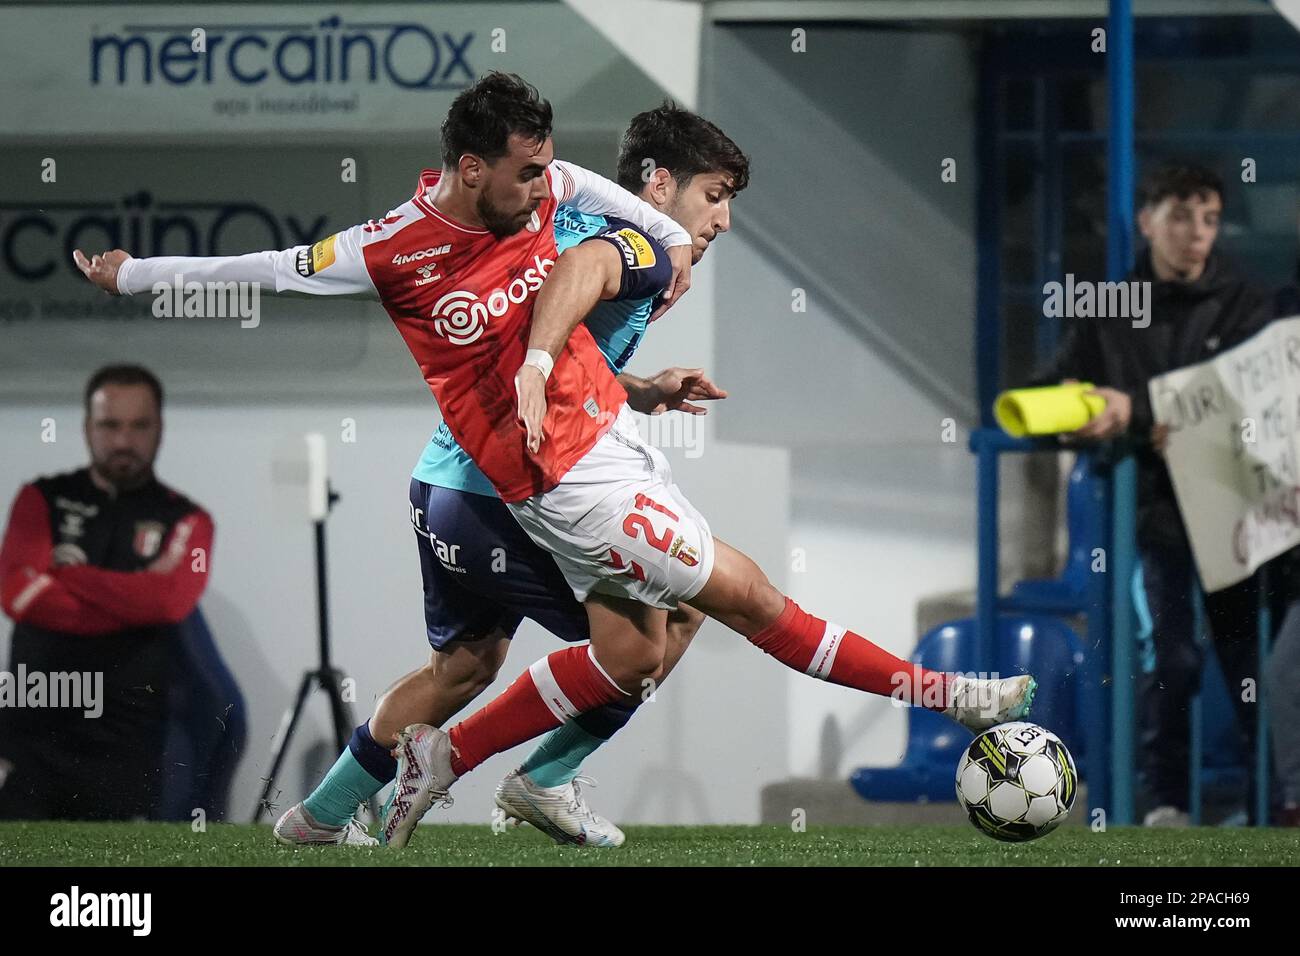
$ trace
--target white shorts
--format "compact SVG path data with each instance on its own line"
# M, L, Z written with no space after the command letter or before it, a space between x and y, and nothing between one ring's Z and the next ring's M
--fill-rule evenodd
M709 579L716 554L711 531L704 517L691 505L673 481L666 456L641 438L630 410L624 404L610 430L569 470L557 488L507 506L528 535L541 547L550 551L577 599L584 602L591 593L611 594L669 610L695 596Z

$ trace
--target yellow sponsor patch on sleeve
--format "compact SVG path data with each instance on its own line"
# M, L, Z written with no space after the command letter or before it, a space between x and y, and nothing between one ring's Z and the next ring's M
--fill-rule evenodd
M624 228L615 233L626 243L626 248L630 249L634 260L628 263L630 268L644 268L652 266L656 263L656 256L652 246L641 233L634 229Z
M332 235L327 238L317 242L312 246L311 253L312 273L318 273L332 265L335 261L335 247L336 235Z

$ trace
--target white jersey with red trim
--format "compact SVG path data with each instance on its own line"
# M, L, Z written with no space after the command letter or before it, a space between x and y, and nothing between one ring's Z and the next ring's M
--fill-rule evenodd
M119 290L127 294L178 281L258 281L282 292L367 295L378 299L391 316L436 398L451 432L507 502L519 501L554 487L609 427L627 399L585 326L580 324L557 359L547 386L546 438L535 455L526 450L524 429L517 419L514 376L524 359L535 297L558 254L551 217L563 201L583 211L608 213L636 222L666 246L690 243L686 231L614 184L581 168L557 160L547 169L552 194L540 205L526 228L504 239L454 221L439 211L429 198L441 172L425 170L413 197L383 217L350 228L310 245L233 257L129 259L118 274Z

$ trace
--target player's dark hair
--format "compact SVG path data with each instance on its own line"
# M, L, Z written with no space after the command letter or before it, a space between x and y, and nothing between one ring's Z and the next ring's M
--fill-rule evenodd
M146 385L152 392L160 414L163 406L163 387L157 376L143 366L132 364L117 364L103 367L94 372L86 384L84 394L84 406L86 414L90 415L92 398L95 392L105 385Z
M616 176L619 186L638 194L643 187L645 170L661 167L669 171L680 188L685 187L695 175L722 171L731 179L733 195L746 188L749 178L749 159L732 140L710 121L669 101L662 105L634 116L622 139Z
M1194 196L1207 199L1210 194L1216 194L1222 202L1224 197L1223 182L1213 170L1194 163L1179 161L1170 161L1161 164L1147 173L1142 179L1139 189L1139 201L1141 206L1155 206L1171 195L1183 201Z
M463 154L470 153L481 157L490 163L507 154L509 136L516 133L531 141L542 142L551 135L553 118L551 104L541 97L537 89L517 75L493 71L485 75L455 98L441 127L443 167L453 169Z

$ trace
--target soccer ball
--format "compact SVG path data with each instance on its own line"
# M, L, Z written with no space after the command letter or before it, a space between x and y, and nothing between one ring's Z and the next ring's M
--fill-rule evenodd
M979 734L965 751L958 765L956 779L956 796L972 823L982 832L996 839L1011 842L1029 841L1054 830L1068 815L1077 794L1077 772L1071 755L1060 739L1043 727L1027 722L1011 722L996 726Z

